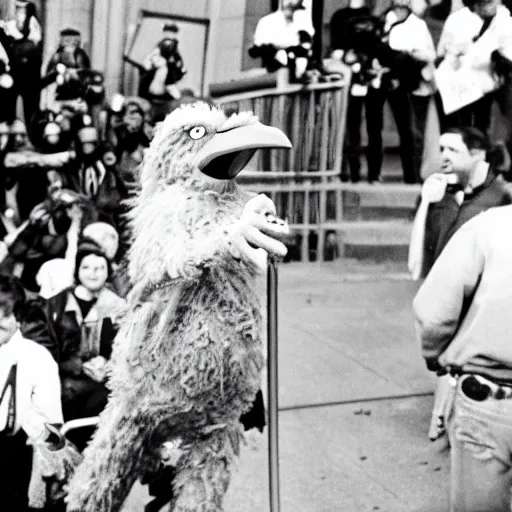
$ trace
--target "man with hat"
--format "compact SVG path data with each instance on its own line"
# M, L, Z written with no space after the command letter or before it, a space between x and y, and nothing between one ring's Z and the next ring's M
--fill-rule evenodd
M106 157L113 152L100 144L98 133L89 114L77 115L73 120L74 125L76 158L62 174L63 186L84 195L90 199L96 208L96 220L104 221L116 226L118 216L121 211L120 203L127 195L124 185L118 174L116 162Z

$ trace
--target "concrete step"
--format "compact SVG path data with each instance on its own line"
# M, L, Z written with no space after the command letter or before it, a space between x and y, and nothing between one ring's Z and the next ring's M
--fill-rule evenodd
M406 261L412 228L412 222L404 220L396 220L327 222L320 226L325 235L324 259L329 260L346 257L379 261ZM300 224L293 224L289 227L295 235L295 242L289 246L289 260L301 260L302 252L307 247L309 262L318 260L317 254L318 232L311 228L313 227ZM307 236L307 244L303 242L303 237Z

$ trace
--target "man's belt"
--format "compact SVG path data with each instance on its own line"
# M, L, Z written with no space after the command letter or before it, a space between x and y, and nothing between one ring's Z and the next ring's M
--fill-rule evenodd
M461 385L461 389L466 396L471 399L477 401L483 401L489 398L493 398L499 400L512 398L512 383L510 386L500 385L478 375L468 375L463 377Z

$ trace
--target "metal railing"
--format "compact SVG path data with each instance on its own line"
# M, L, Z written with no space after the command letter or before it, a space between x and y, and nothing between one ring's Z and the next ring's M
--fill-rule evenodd
M348 74L338 81L303 85L295 84L286 84L275 88L239 93L217 98L216 103L229 112L253 111L262 123L279 128L290 138L293 146L292 150L265 150L259 151L242 178L256 180L283 179L287 182L302 178L327 180L340 174L342 164L348 94L350 76Z
M342 191L345 187L339 180L343 163L343 149L349 93L350 73L348 68L340 80L303 85L286 83L278 77L278 87L237 93L216 98L216 103L229 113L234 112L253 111L262 123L279 128L288 136L292 144L292 150L260 150L244 172L240 174L238 180L247 188L255 192L263 192L270 196L276 205L278 216L288 219L292 230L300 240L300 260L309 261L312 256L318 261L323 261L325 252L325 238L328 230L337 230L342 225L343 219Z

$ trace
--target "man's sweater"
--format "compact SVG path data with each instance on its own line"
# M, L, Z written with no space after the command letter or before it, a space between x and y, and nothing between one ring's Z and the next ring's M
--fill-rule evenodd
M499 208L493 208L471 219L455 233L436 262L417 294L413 304L417 330L422 346L423 355L427 361L438 361L442 367L451 366L461 367L464 373L477 373L499 381L512 383L512 222L512 205Z

